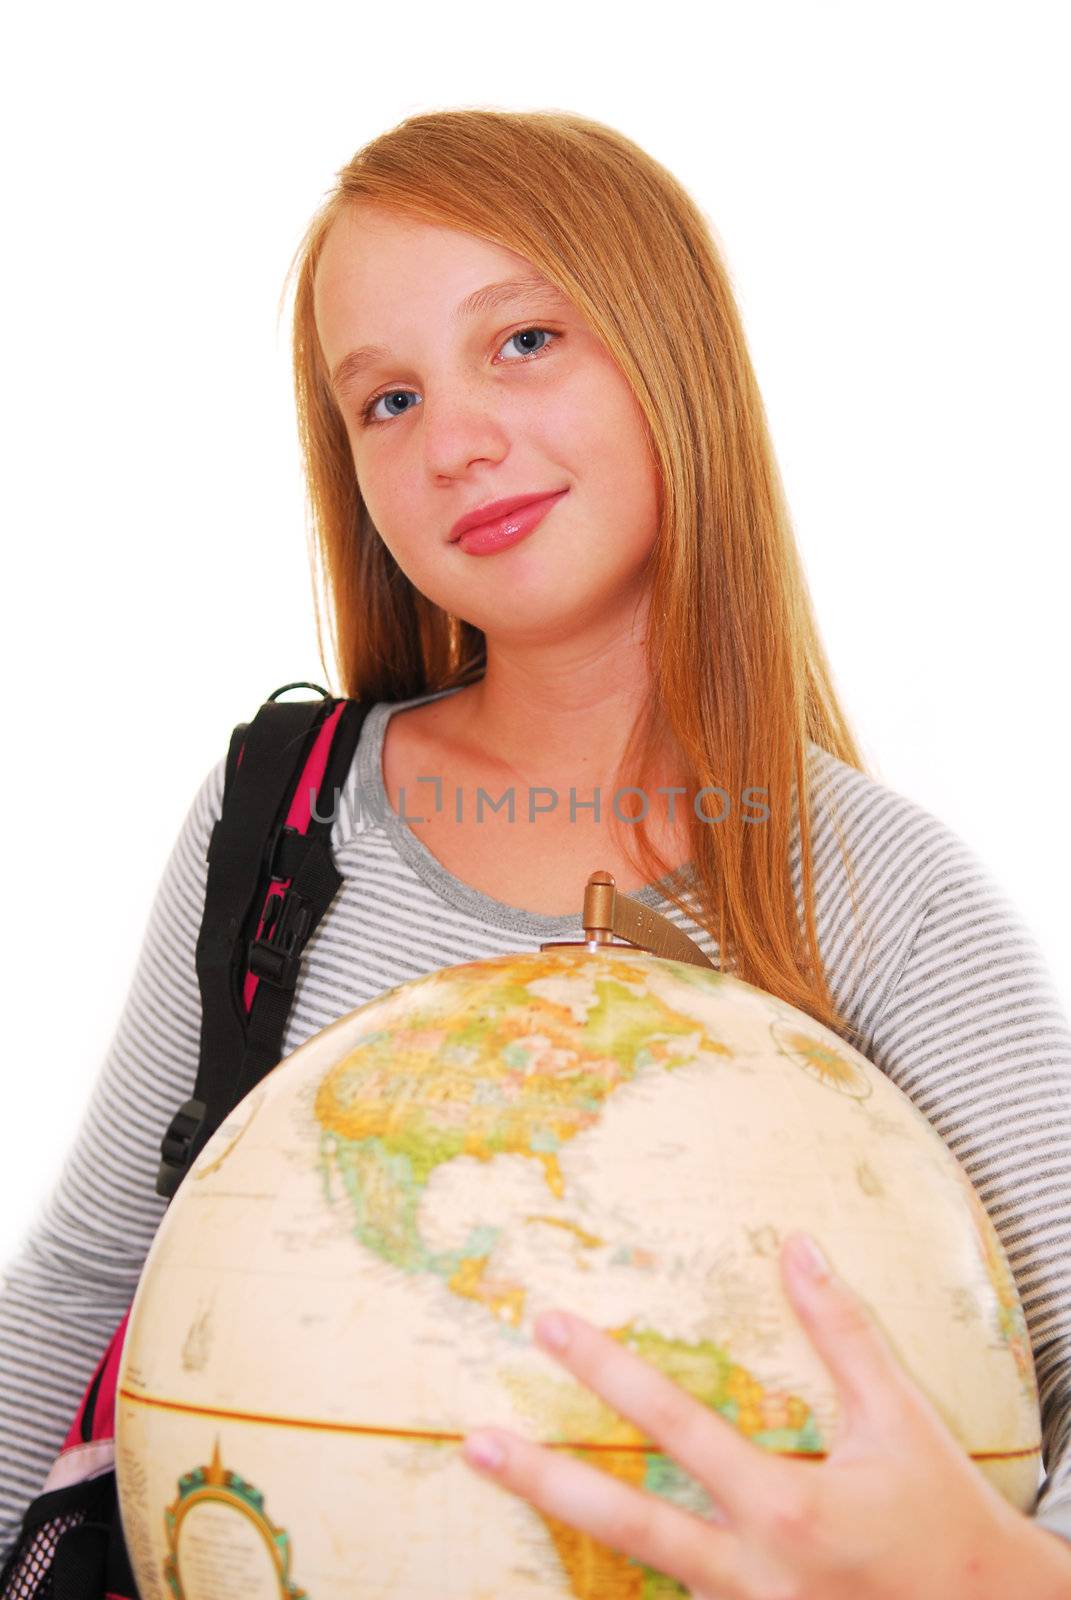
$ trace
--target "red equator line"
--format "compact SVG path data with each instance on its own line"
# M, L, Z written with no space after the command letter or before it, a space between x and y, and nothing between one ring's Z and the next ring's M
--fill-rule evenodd
M318 1419L307 1419L194 1405L140 1394L124 1387L119 1391L121 1398L137 1405L198 1416L314 1431L323 1431L384 1438L422 1440L429 1442L461 1443L467 1434L455 1432L383 1427ZM653 1444L568 1441L547 1441L542 1447L609 1454L632 1453L663 1453ZM1037 1446L1008 1451L969 1451L970 1460L1020 1460L1040 1453L1040 1442ZM778 1451L779 1456L815 1461L826 1459L826 1452Z

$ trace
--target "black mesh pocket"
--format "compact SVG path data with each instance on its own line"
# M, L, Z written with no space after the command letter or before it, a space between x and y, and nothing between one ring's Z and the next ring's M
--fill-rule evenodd
M0 1600L102 1600L111 1528L117 1517L115 1471L107 1471L95 1477L39 1496L26 1510L22 1527L0 1577Z

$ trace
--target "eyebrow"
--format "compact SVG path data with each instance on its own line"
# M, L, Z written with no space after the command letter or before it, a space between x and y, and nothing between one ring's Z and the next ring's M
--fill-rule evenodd
M452 316L454 324L520 297L541 302L549 306L568 304L567 298L557 286L543 278L521 278L490 283L470 293L458 303ZM336 396L341 396L368 366L379 360L388 361L391 353L383 346L368 345L352 349L339 361L331 374L330 383Z

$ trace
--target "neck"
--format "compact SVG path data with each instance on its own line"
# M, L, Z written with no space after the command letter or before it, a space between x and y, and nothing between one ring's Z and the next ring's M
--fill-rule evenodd
M485 676L457 697L464 702L459 730L467 746L529 785L578 786L605 781L617 768L634 722L652 691L644 650L643 615L624 635L619 624L586 630L582 636L529 643L488 638Z

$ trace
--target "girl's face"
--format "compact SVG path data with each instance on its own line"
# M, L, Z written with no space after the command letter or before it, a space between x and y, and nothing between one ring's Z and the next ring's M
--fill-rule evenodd
M599 633L628 618L646 589L643 570L659 528L659 481L641 410L620 370L577 312L522 256L463 232L424 223L363 202L336 218L326 237L315 281L314 309L322 350L348 434L360 492L376 529L411 582L434 603L498 639L533 642L565 639L595 624ZM450 538L457 519L493 500L565 490L526 538L486 556L469 553ZM498 291L473 307L463 304L474 292L518 278L534 285ZM364 360L351 358L362 345L380 347Z

